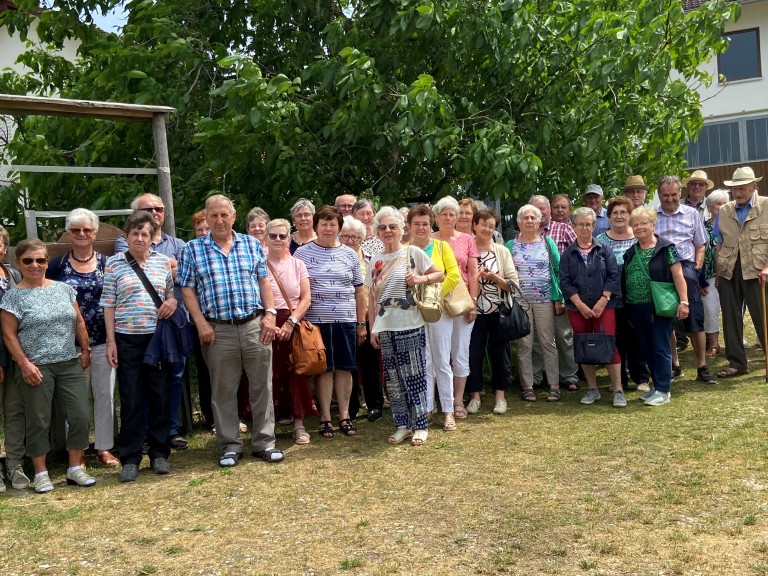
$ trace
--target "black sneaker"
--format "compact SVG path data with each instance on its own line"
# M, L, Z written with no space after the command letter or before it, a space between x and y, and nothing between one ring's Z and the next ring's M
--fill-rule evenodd
M672 367L672 371L671 380L675 380L683 377L684 375L683 371L679 365L677 366L673 365Z
M367 416L367 420L370 422L375 422L381 419L382 417L382 411L379 409L375 408L370 410Z
M715 376L710 373L707 366L705 365L698 368L697 371L697 380L709 384L716 384L717 380Z
M188 448L188 443L180 434L176 434L171 436L167 440L167 445L171 448L178 450L184 450Z

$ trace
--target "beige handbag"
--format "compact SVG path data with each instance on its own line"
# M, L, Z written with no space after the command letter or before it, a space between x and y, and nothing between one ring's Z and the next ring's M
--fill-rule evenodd
M443 309L442 292L442 283L429 283L427 284L418 284L411 288L414 300L425 322L430 323L437 322L441 317ZM408 246L406 257L408 262L411 263L410 252L410 246Z
M443 300L444 308L447 314L452 317L457 317L462 316L475 309L475 303L472 299L460 273L460 280L453 290L448 294L443 296ZM439 245L442 253L442 240ZM443 271L447 274L447 270Z

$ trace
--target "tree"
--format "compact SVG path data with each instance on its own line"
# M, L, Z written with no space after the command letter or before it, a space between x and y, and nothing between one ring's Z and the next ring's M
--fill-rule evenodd
M631 173L654 175L681 170L685 148L702 126L696 84L712 81L698 67L726 46L721 33L726 22L739 14L737 4L715 0L687 13L679 0L342 0L241 2L235 0L128 2L129 21L120 35L95 33L87 21L92 10L109 8L110 3L93 0L54 0L55 11L40 14L44 39L55 43L68 33L81 39L81 60L74 65L44 65L51 55L28 54L25 61L43 72L43 82L31 83L36 91L59 90L62 95L172 105L180 109L169 132L178 213L183 217L199 207L207 190L223 190L245 206L260 205L276 216L301 195L326 203L339 193L368 194L393 203L469 193L498 198L559 191L571 193L593 181L615 188ZM137 127L70 126L60 120L27 121L10 150L26 162L75 149L84 162L150 158L149 142ZM126 197L155 183L136 180L128 186L108 179L89 182L86 197L96 203L124 203ZM32 19L35 2L27 0L9 22L21 31ZM31 80L5 77L4 84L16 90L29 89ZM62 184L83 194L85 184L62 178ZM42 183L26 176L21 184L35 190Z

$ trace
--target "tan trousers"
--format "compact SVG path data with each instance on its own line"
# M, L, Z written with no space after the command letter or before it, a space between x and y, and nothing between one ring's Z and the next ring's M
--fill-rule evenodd
M522 389L530 389L533 385L533 376L532 353L534 333L540 343L544 359L544 368L550 387L555 387L559 381L558 351L555 344L555 321L554 308L552 303L535 304L531 302L528 314L531 321L531 332L523 338L517 341L518 365L520 376L520 381Z

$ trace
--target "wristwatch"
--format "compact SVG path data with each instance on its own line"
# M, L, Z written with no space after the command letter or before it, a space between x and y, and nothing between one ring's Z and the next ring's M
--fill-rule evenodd
M299 320L294 316L289 316L288 320L295 326L297 325Z
M276 315L277 312L276 309L272 308L267 308L263 311L265 311L265 313L269 313L273 315Z

